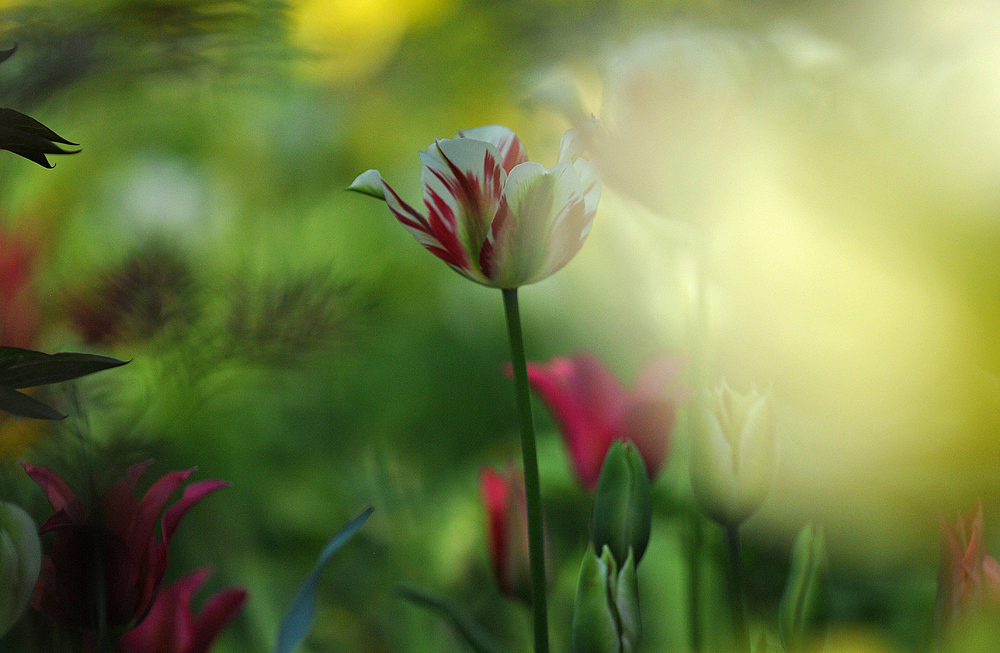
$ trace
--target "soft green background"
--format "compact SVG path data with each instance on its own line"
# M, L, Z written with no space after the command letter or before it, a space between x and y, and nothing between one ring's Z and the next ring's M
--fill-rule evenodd
M0 46L20 48L0 69L0 105L27 112L83 148L50 171L0 152L0 216L6 231L29 234L39 245L34 286L43 319L37 349L97 351L132 361L75 386L80 410L18 454L81 481L78 455L93 461L99 483L134 460L155 457L155 473L198 465L194 478L221 478L233 484L191 510L172 548L169 578L204 565L216 569L209 588L245 584L252 598L215 650L269 651L283 609L329 535L369 504L376 513L329 569L308 651L461 651L448 626L397 597L400 584L426 588L465 606L497 638L526 649L529 613L496 595L486 556L477 478L482 465L501 465L518 454L513 389L500 372L508 354L499 292L470 284L422 250L379 202L342 191L358 173L374 167L414 204L419 196L418 150L465 127L502 122L519 132L533 158L551 165L567 121L555 110L571 85L608 129L605 194L590 241L563 273L521 292L529 357L538 361L584 349L599 353L627 381L652 354L691 351L698 233L707 230L711 373L775 391L784 445L773 497L746 529L752 613L770 624L795 530L807 519L827 520L833 558L834 645L845 650L924 649L931 624L938 515L968 510L981 495L995 516L998 409L998 227L995 46L987 34L999 17L976 3L879 3L849 11L817 3L586 1L569 0L293 2L195 0L0 3ZM659 513L641 574L649 650L683 650L689 497L685 452L687 414L681 412L672 464L655 486ZM588 498L573 485L552 421L538 404L543 485L552 534L554 650L564 651L577 566L586 533ZM128 336L105 347L80 342L67 309L132 259L147 281L127 301ZM681 34L676 77L627 77L643 63L645 34ZM705 523L704 592L709 631L723 631L717 530ZM42 520L47 513L40 495L12 464L4 484Z

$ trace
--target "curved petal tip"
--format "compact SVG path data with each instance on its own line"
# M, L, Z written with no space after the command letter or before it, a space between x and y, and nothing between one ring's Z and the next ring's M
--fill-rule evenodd
M367 195L385 201L383 182L381 176L377 170L369 169L357 177L346 190L352 191Z

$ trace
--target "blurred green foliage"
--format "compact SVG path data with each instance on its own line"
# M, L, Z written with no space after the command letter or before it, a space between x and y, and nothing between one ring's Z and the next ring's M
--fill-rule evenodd
M189 513L171 551L169 579L206 564L216 569L204 595L235 583L249 588L250 600L215 651L269 651L284 608L330 534L370 504L375 514L326 571L315 628L303 651L461 651L461 642L443 621L399 599L400 584L424 588L464 606L490 634L519 651L528 647L529 614L493 590L476 490L479 468L518 456L513 387L500 371L508 356L499 293L467 284L417 245L380 205L340 191L366 168L378 168L406 198L418 196L418 150L467 126L506 123L550 161L564 125L559 117L527 102L532 81L554 65L582 65L599 55L602 45L636 30L692 17L722 25L752 25L772 4L573 0L410 0L358 3L261 0L131 0L0 1L0 47L19 46L0 70L0 105L28 112L83 148L44 171L12 156L0 156L0 229L30 235L37 248L32 285L42 320L34 347L46 351L91 351L131 360L128 366L79 383L52 398L72 418L39 434L9 420L0 426L18 456L46 463L81 484L91 472L106 480L135 460L156 458L152 479L167 470L198 466L197 478L221 478L233 484ZM710 546L699 564L703 606L722 601L718 533L707 525L692 528L685 465L677 463L654 486L654 532L639 576L648 650L683 650L689 643L684 602L691 571L684 563L694 528ZM834 618L918 651L929 633L930 569L915 577L904 567L874 579L852 569L831 578ZM586 544L589 500L573 483L551 421L539 408L543 488L552 543L554 641L567 642L578 562ZM751 617L763 624L781 596L789 547L749 538ZM529 359L543 359L593 345L560 328L570 317L527 316ZM46 506L17 468L7 464L3 494L45 515ZM725 631L725 615L708 608L704 624ZM326 37L302 26L342 25ZM674 456L684 461L683 424Z

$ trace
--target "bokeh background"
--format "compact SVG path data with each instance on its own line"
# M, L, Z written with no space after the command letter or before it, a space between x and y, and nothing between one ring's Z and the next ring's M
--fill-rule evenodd
M825 523L831 552L832 644L846 650L927 650L932 617L939 520L985 501L988 549L999 551L1000 298L1000 9L976 0L853 3L534 0L231 0L0 1L0 46L19 48L0 68L0 105L28 113L83 148L48 171L12 155L0 156L0 328L4 343L50 351L91 351L131 360L130 365L54 391L51 400L72 417L52 426L3 417L4 492L45 516L44 499L13 462L32 459L79 478L153 456L157 472L198 465L197 478L221 478L233 484L189 513L172 548L169 578L204 565L216 569L209 589L245 584L252 598L215 650L270 651L282 611L329 535L369 504L375 515L328 569L308 651L461 651L448 624L399 598L398 586L421 587L461 604L513 650L528 647L529 614L497 595L487 559L478 486L479 469L518 456L513 388L500 371L508 357L500 293L471 284L422 250L379 202L341 191L361 172L374 167L411 203L420 198L418 150L463 128L500 122L516 130L534 160L553 164L562 132L592 113L602 122L593 153L605 183L599 213L584 249L564 271L521 292L529 359L594 351L627 381L650 357L671 353L740 390L771 388L777 408L780 461L771 497L745 528L752 612L764 623L780 594L792 536L807 519ZM691 506L686 455L688 412L681 408L670 466L655 486L658 515L642 574L649 650L686 650L684 550ZM558 651L565 640L590 501L574 483L552 421L538 404L543 482L555 569L552 622ZM721 596L716 530L705 524L704 596Z

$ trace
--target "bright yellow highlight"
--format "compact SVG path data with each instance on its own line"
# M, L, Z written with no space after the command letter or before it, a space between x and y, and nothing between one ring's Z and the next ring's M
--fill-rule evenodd
M428 19L449 4L443 0L303 0L292 5L290 18L292 43L305 52L304 67L308 74L336 82L350 82L375 72L393 56L408 29Z

